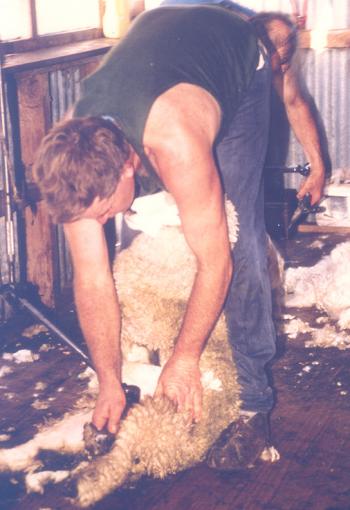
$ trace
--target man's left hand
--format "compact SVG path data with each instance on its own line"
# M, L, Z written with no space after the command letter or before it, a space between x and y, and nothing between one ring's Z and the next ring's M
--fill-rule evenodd
M189 356L174 353L164 366L155 392L155 396L165 395L176 404L178 411L188 411L193 421L197 422L200 420L202 408L202 391L201 377L198 360Z

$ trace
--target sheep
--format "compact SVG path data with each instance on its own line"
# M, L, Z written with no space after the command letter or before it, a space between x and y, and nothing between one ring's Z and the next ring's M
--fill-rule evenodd
M132 407L121 424L114 444L109 453L77 468L74 474L77 485L77 501L80 506L87 507L120 486L143 475L161 478L194 465L204 459L208 450L225 428L238 417L240 404L236 372L228 337L224 315L221 314L201 356L200 362L203 390L203 412L200 422L192 424L186 412L177 412L172 402L165 397L147 397ZM129 248L118 253L114 265L114 275L122 312L122 343L123 359L128 360L136 343L147 350L150 359L157 355L161 366L165 363L172 351L191 289L196 269L195 259L186 242L180 227L172 222L171 226L160 226L154 236L143 233L139 234ZM228 204L231 238L234 243L237 233L237 221L234 208Z

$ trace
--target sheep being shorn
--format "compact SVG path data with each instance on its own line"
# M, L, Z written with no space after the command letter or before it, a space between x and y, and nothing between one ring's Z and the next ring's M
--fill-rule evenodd
M200 360L203 389L203 413L199 423L191 423L187 414L176 411L171 401L164 397L158 398L147 397L133 407L122 422L111 452L77 468L75 475L77 484L77 501L82 506L88 506L126 482L146 475L161 478L191 466L203 459L211 445L228 425L239 416L239 389L224 317L221 315L207 343ZM151 358L156 354L162 364L166 361L174 345L194 279L196 267L194 257L186 243L180 227L176 226L159 227L155 237L142 232L127 249L118 254L114 266L114 274L122 311L122 341L123 357L127 359L135 343L146 348ZM231 239L236 240L237 222L232 204L229 208Z
M152 398L161 369L172 350L182 319L196 270L194 256L187 246L172 203L173 214L164 214L163 204L160 211L156 211L156 218L166 218L167 226L150 226L146 220L148 233L140 233L128 248L119 253L114 264L114 273L123 315L122 334L123 363L122 370L123 382L141 387L141 402L133 406L122 421L111 450L107 453L88 461L84 452L83 428L85 423L90 421L92 409L96 396L96 388L89 384L89 390L78 408L53 423L45 424L31 440L26 443L7 449L0 449L0 471L26 471L25 482L28 491L44 492L44 484L50 482L57 483L65 478L69 479L76 491L75 503L86 508L112 491L145 475L161 478L191 466L203 460L209 448L227 426L239 416L239 389L224 317L220 316L203 352L200 361L203 390L203 410L201 422L191 423L187 414L178 412L167 398ZM79 466L71 470L51 472L40 466L39 452L43 450L57 450L75 455ZM235 243L237 232L237 220L233 205L226 203L231 243ZM264 460L277 460L267 456L265 451ZM153 364L157 357L159 364Z

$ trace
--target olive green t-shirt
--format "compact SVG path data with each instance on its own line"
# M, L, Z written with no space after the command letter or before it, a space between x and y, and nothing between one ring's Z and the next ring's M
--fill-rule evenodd
M231 121L254 74L259 58L257 41L250 25L230 11L214 5L208 6L166 6L147 11L137 17L124 37L103 59L98 69L83 81L82 86L81 97L75 108L74 116L103 115L115 119L144 163L146 159L143 149L143 135L148 114L156 98L170 88L180 83L189 83L202 87L215 97L221 107L222 121L219 137L224 136L226 127Z

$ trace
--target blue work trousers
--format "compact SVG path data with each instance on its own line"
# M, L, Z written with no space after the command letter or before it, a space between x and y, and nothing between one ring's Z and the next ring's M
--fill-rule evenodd
M227 132L215 148L217 162L226 195L233 203L238 213L239 225L239 236L233 250L234 274L225 305L225 311L229 334L238 373L238 378L241 388L242 409L252 411L268 412L273 406L273 393L267 378L266 365L274 356L276 347L276 338L272 318L270 282L267 267L267 247L264 214L264 205L262 173L268 138L271 75L269 66L266 62L264 67L256 72L253 80Z

